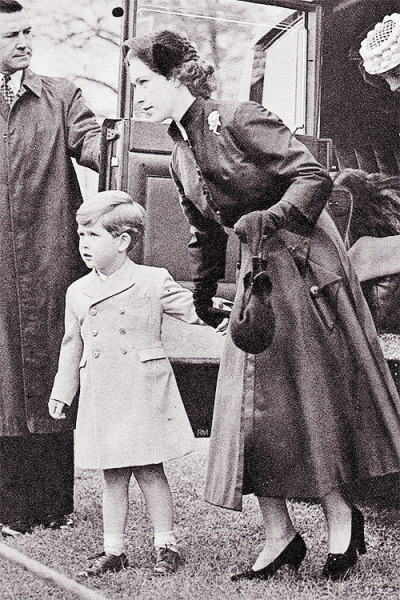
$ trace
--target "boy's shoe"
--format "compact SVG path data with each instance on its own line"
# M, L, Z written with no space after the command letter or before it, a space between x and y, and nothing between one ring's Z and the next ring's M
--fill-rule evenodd
M85 570L78 573L76 577L91 577L100 575L108 571L117 572L128 566L129 562L125 553L118 555L106 554L104 551L88 559L90 560L95 559L93 563Z
M175 572L181 560L179 552L172 550L169 546L164 547L156 548L156 561L154 567L154 573L158 575L168 575Z

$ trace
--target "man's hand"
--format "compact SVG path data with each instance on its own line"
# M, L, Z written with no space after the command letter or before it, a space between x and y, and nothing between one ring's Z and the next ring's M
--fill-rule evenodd
M67 405L63 402L55 399L50 399L48 403L48 406L49 412L52 418L57 419L55 420L65 419L66 417L65 413L63 412L64 408Z

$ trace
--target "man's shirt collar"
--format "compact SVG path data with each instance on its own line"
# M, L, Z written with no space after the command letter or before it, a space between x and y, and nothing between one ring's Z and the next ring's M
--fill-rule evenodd
M14 95L17 95L20 89L23 75L23 70L18 70L10 75L10 80L8 84L11 88L14 93ZM5 74L1 74L1 82L3 79Z

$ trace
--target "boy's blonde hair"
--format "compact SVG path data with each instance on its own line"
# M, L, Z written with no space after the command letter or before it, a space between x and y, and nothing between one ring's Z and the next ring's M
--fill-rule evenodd
M145 226L145 211L143 207L132 199L126 192L114 190L100 192L83 203L82 203L76 214L76 221L82 226L87 227L99 222L114 238L124 233L128 233L131 238L131 243L129 244L128 251L132 249L137 242L143 235Z

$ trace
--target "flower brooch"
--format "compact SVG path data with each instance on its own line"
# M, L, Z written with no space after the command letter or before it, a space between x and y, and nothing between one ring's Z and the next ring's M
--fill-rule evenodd
M208 118L209 130L216 134L216 135L220 135L221 134L217 131L221 124L220 119L220 115L218 111L214 110L209 114Z

